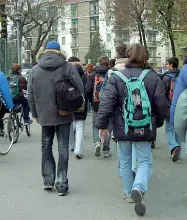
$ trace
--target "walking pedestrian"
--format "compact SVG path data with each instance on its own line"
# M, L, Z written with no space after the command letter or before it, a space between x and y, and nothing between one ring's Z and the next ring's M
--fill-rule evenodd
M56 186L59 196L63 196L67 195L69 189L68 178L67 178L69 154L69 137L71 124L74 120L73 112L68 112L58 109L58 103L57 86L64 82L63 86L66 88L70 85L63 79L71 79L71 82L76 85L78 91L82 94L84 94L84 89L79 75L76 68L66 61L65 55L61 52L59 43L55 41L51 41L47 43L45 50L40 54L38 62L32 69L30 75L28 85L28 98L33 118L42 126L42 174L44 186L43 185L44 190L51 190L55 184ZM57 171L56 170L56 163L52 152L53 140L56 133L57 138L59 155ZM67 103L67 99L61 102L61 107ZM73 86L69 91L75 92ZM57 178L56 185L55 183L57 173Z
M134 208L137 215L143 216L146 211L146 207L144 203L144 195L148 190L148 186L152 171L152 160L151 141L155 140L156 136L156 128L162 126L166 117L165 108L166 99L165 95L164 86L160 78L155 72L151 70L148 64L148 53L142 45L138 44L128 46L127 53L128 61L125 69L112 75L110 81L107 85L103 93L100 104L99 110L97 114L96 127L100 129L99 131L101 140L104 141L110 117L114 114L113 123L114 135L118 142L120 162L120 173L122 177L124 188L124 197L127 202L134 202L135 204ZM134 179L132 168L132 146L133 142L136 152L138 164L136 176Z
M95 155L96 157L100 157L101 155L101 150L103 150L104 157L106 157L106 158L111 156L110 149L110 145L111 133L112 129L110 128L108 128L109 131L105 138L105 140L103 144L103 148L102 149L102 144L99 137L99 131L95 125L95 123L97 112L99 108L100 98L100 91L106 75L109 69L109 59L106 57L103 56L99 58L99 65L95 68L94 72L89 75L87 80L86 89L86 93L90 100L92 100L91 105L92 103L93 113L93 139L95 146Z
M87 105L85 105L81 110L74 112L74 115L75 119L73 123L72 124L70 132L70 144L71 142L70 148L73 149L74 149L74 153L77 159L81 159L83 157L84 145L84 138L85 122L87 115ZM83 67L78 57L71 57L67 60L74 66L75 66L78 72L83 84L84 88L85 88L87 77L83 70ZM85 103L87 103L87 96L85 99Z
M180 71L178 68L179 62L178 58L174 57L170 57L172 58L168 59L168 69L169 71L165 73L163 80L162 80L165 86L165 91L167 102L167 112L166 125L165 129L168 140L169 149L172 156L172 161L175 162L179 159L179 157L181 149L181 142L176 132L175 131L173 124L170 121L170 109L173 96L175 90L175 86L177 82L177 81Z

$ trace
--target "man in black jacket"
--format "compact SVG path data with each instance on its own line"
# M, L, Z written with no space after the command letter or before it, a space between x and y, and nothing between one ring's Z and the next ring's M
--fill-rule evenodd
M65 66L66 60L65 55L60 51L60 47L59 43L55 41L52 41L47 44L45 51L41 53L39 59L38 64L33 67L30 74L29 78L28 87L28 99L32 114L33 118L35 118L37 122L39 122L42 127L42 173L44 184L44 190L51 190L54 186L56 175L56 166L52 151L53 140L56 132L58 142L59 158L58 164L57 177L56 188L60 196L63 196L67 194L69 188L67 174L68 169L69 151L69 140L70 128L71 124L74 120L74 116L73 113L70 113L65 116L57 115L56 90L56 83L62 78L62 74L66 74L68 78L72 78L78 89L80 93L84 94L84 89L81 78L78 73L76 68L69 63ZM67 72L67 65L68 65L69 72Z
M100 92L106 75L109 69L109 60L108 58L103 56L104 57L100 57L99 62L99 66L95 68L94 72L89 75L88 78L85 90L87 95L91 101L92 106L93 110L93 139L95 146L95 155L96 157L100 157L101 155L101 142L99 136L99 131L96 127L95 124L97 112L99 108L99 102ZM110 149L109 144L110 146L111 133L112 129L110 127L109 130L108 135L107 135L103 144L103 149L104 157L108 157L111 156L110 151Z
M87 105L85 104L82 109L75 112L74 113L75 120L74 121L71 126L70 134L70 138L69 142L70 149L74 150L74 153L77 159L81 159L83 157L84 143L84 136L85 122L87 115ZM87 77L83 70L83 67L78 57L70 57L68 60L72 65L76 67L77 70L82 81L84 88L85 86L87 81ZM87 103L87 97L85 97L85 103Z
M165 86L165 90L167 101L167 109L166 130L166 134L168 138L168 141L169 149L171 153L172 157L172 161L175 162L179 159L179 156L181 148L181 142L178 136L175 131L174 127L173 126L171 122L170 124L170 110L172 99L172 94L169 93L174 93L174 89L175 88L170 88L174 86L175 87L176 82L179 75L180 71L178 68L179 62L178 58L174 57L173 57L168 60L168 71L164 75L163 80L162 80Z

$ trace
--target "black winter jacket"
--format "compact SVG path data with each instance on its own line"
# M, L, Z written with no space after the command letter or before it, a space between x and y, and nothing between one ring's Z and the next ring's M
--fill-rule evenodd
M176 77L178 77L180 72L180 70L178 69L174 69L169 71L168 70L165 74L164 72L164 76L162 80L164 84L165 88L165 92L167 101L166 107L167 105L167 119L171 118L170 117L170 112L171 102L169 98L170 84L171 77L166 74L171 74Z
M87 79L87 77L83 70L83 67L81 63L79 62L72 62L71 64L76 67L76 68L83 83L84 88L84 90L86 85ZM86 120L87 114L87 96L85 96L85 111L83 112L74 112L75 121L76 120Z
M95 111L98 107L98 103L94 103L93 101L93 97L94 83L95 77L96 75L100 75L104 77L105 79L105 76L107 73L109 69L107 66L99 66L95 68L94 72L89 75L87 79L86 87L85 88L85 92L88 97L90 102L92 105L93 109L95 109Z
M159 76L153 70L144 78L145 87L147 91L151 105L152 109L152 123L153 127L152 131L147 132L143 138L135 136L134 133L129 136L125 135L124 128L124 121L122 112L124 103L124 98L127 97L127 89L124 82L118 77L114 75L111 76L111 79L103 93L103 95L100 104L99 110L97 114L96 124L95 124L97 128L102 129L107 129L111 116L113 115L113 126L114 134L115 138L119 141L124 141L139 142L148 141L150 142L156 140L156 132L157 128L162 126L166 117L166 110L165 112L166 100L164 86ZM134 67L126 68L121 71L128 79L133 76L137 77L142 73L142 69Z

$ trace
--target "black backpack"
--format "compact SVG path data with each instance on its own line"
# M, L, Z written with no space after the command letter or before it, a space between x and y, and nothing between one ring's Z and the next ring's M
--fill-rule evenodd
M66 70L63 74L63 71L62 72L60 79L56 82L56 102L58 114L64 116L72 113L76 111L82 107L84 105L85 101L83 94L82 95L72 77L71 78L69 77L68 76L70 70L71 64L67 63L63 64L67 66L64 67L63 65L62 70L66 69L64 70Z

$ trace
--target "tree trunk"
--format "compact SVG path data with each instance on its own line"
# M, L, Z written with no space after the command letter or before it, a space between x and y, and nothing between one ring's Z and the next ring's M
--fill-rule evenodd
M170 44L171 44L172 56L175 57L176 57L175 43L173 38L173 34L169 34Z
M144 45L143 44L142 35L139 24L138 27L138 31L140 40L140 44Z
M32 65L34 66L36 63L36 56L37 54L36 50L31 50L31 55Z
M143 43L143 44L147 51L147 43L146 39L145 30L142 20L141 19L139 20L140 26L140 30L142 35Z

